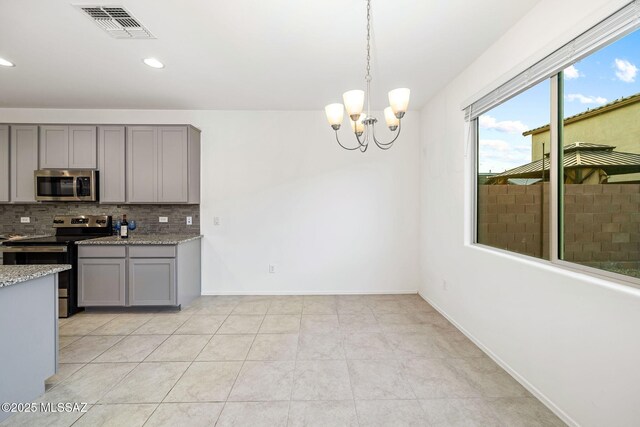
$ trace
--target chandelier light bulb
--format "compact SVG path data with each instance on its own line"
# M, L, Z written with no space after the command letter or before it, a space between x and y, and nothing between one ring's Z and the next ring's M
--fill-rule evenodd
M350 118L351 127L353 132L357 134L359 137L364 131L365 126L364 124L364 120L366 116L365 114L360 114L360 115L356 121L355 121Z
M388 93L389 101L391 107L395 115L399 119L401 119L407 111L410 97L410 89L406 88L398 88L393 90Z
M387 126L388 126L391 131L395 131L399 125L400 119L396 117L396 116L391 107L388 107L384 109L384 114Z
M383 150L389 150L401 134L401 120L407 111L410 95L410 90L406 88L394 89L388 93L390 106L384 109L385 123L393 134L389 141L384 142L376 138L375 126L378 121L371 113L371 43L372 24L371 17L371 0L366 0L366 20L367 24L366 45L366 73L364 79L366 83L366 91L360 90L349 90L343 94L343 104L330 104L325 107L325 113L328 121L335 133L335 139L341 148L351 151L358 150L364 154L372 141L379 148ZM346 145L341 142L338 131L343 121L345 108L349 119L350 125L357 141L356 145ZM367 103L365 112L365 99Z
M343 93L343 98L344 104L348 114L352 120L357 119L363 111L364 105L364 100L365 94L363 90L351 90Z
M343 104L339 103L334 103L326 106L325 111L328 121L334 130L338 130L343 122L344 114L344 108Z

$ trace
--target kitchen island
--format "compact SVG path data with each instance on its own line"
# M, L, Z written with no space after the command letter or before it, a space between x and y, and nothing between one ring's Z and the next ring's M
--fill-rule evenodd
M119 307L158 306L180 308L201 295L201 235L173 234L165 234L143 235L135 234L126 239L113 236L78 241L78 304L82 307Z
M45 380L56 373L58 348L58 273L71 269L71 265L0 265L0 311L2 318L0 325L0 402L15 403L31 402L45 391ZM12 413L0 411L0 422Z

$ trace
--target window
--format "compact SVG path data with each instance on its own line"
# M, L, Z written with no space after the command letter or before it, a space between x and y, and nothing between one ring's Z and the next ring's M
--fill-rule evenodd
M564 208L561 259L612 272L640 278L640 77L638 73L640 65L640 30L631 34L590 55L564 71L562 98L564 114L562 136L563 156ZM532 134L534 140L548 138L548 130Z
M541 152L542 147L548 153L550 148L548 139L532 146L531 137L524 134L530 129L547 122L550 116L549 102L550 82L546 80L483 114L478 119L478 137L477 242L483 244L540 258L549 259L548 225L548 208L549 172L542 167ZM548 170L548 160L544 162Z
M623 280L640 286L640 74L640 18L633 2L612 16L466 108L466 120L471 123L476 145L475 243L534 257Z

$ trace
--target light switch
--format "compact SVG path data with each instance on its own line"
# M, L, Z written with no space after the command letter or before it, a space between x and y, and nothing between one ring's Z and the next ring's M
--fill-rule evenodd
M168 217L159 217L159 222L162 223L168 223Z
M21 217L20 220L21 223L30 223L30 217Z

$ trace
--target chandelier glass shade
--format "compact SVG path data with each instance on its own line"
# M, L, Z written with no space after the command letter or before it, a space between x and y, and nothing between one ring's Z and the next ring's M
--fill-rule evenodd
M371 140L380 148L386 150L390 148L400 135L401 121L407 111L410 97L410 90L406 88L399 88L392 90L388 93L389 107L384 109L385 122L390 131L395 133L390 142L381 142L376 137L374 128L378 120L370 114L370 90L371 82L370 65L371 59L370 50L371 28L371 0L367 0L367 21L366 72L365 76L366 90L349 90L343 94L343 103L335 103L325 106L325 113L328 121L335 133L338 144L346 150L354 150L358 149L362 152L366 151ZM343 145L339 138L338 132L344 119L345 109L358 145L351 147ZM366 112L364 111L366 101Z

